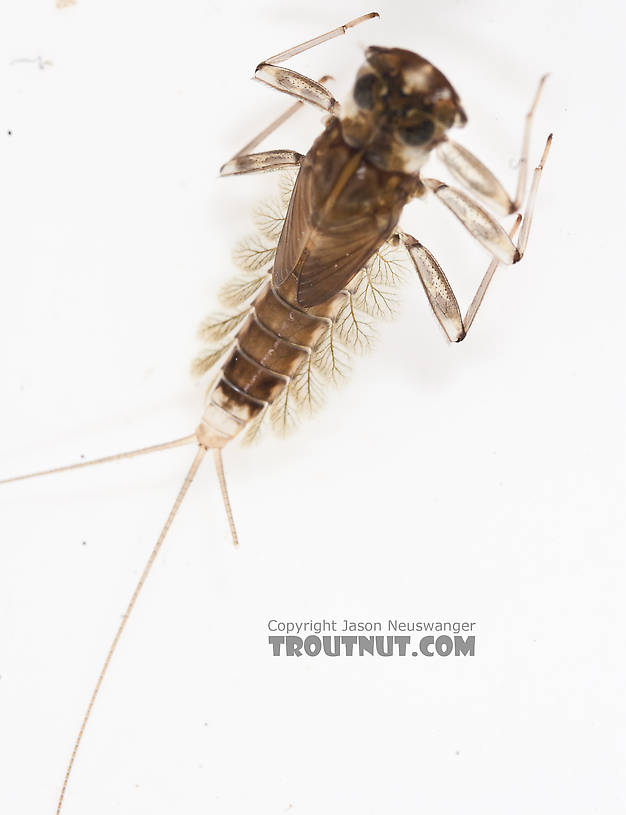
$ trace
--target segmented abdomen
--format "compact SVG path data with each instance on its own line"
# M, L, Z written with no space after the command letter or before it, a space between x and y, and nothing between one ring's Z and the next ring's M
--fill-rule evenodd
M345 290L321 304L305 311L296 305L296 283L291 278L276 290L269 276L252 303L253 307L236 335L234 346L221 368L220 374L208 393L199 433L203 442L211 447L222 447L238 434L252 420L271 405L288 385L291 379L306 363L320 339L328 330L350 294Z

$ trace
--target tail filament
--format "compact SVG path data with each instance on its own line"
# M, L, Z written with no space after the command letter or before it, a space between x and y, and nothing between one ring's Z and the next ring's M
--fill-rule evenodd
M199 446L192 464L182 485L159 537L150 554L119 625L105 659L90 699L77 736L66 771L56 810L56 815L60 814L63 803L69 779L81 741L101 686L129 618L168 532L207 451L205 447ZM138 452L147 452L146 449Z

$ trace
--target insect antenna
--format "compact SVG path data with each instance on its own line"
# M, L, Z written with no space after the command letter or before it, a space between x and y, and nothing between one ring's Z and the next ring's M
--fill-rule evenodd
M98 464L101 464L177 447L187 445L197 441L197 437L193 434L167 442L147 447L82 462L62 466L4 479L0 479L0 485L52 474L68 471Z
M98 694L112 659L132 611L168 532L206 453L208 449L200 444L193 461L181 487L171 510L158 538L147 560L143 570L123 615L105 659L81 723L66 770L56 810L56 815L60 814L70 776L79 747Z

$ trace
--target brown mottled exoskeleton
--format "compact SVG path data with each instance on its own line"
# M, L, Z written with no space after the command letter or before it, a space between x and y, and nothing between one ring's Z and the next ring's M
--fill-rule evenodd
M353 292L353 279L385 243L405 246L420 278L434 312L451 342L465 337L499 262L510 264L520 261L526 248L539 179L551 140L549 136L541 161L534 174L528 205L517 246L512 239L522 219L519 215L510 234L468 195L420 172L434 149L459 181L505 215L516 212L524 197L529 134L532 116L545 76L526 120L516 197L512 200L491 172L472 154L448 138L447 131L468 121L458 95L444 75L423 57L404 49L369 47L348 102L341 107L324 85L278 65L289 57L341 33L363 18L266 60L256 68L255 78L301 100L221 168L223 176L299 167L278 243L270 279L266 282L212 391L198 432L200 442L210 448L220 448L273 402L305 361ZM412 198L425 196L432 191L494 256L464 319L446 275L428 249L397 226L403 208ZM249 152L299 106L302 101L313 104L330 113L324 130L305 156L289 150Z
M259 249L246 269L259 273L228 289L222 300L237 307L234 314L209 319L201 331L207 341L220 341L196 361L196 372L216 371L196 433L171 442L99 460L106 461L190 443L198 445L194 461L142 574L108 652L76 739L57 807L60 812L73 763L100 686L130 614L175 515L208 449L213 450L234 542L236 536L225 484L220 450L243 431L258 427L272 409L285 417L290 390L304 380L307 397L312 402L311 376L316 368L335 374L340 345L359 344L362 333L355 312L383 312L388 305L375 270L376 263L384 265L383 246L406 250L436 316L450 341L457 342L465 338L499 262L512 265L521 259L526 248L539 181L551 140L550 136L533 177L524 219L519 214L509 233L468 194L421 173L434 150L461 184L501 214L515 213L524 201L531 120L545 76L526 119L516 193L512 199L493 175L478 159L447 136L450 128L463 126L468 121L458 95L446 77L425 58L401 48L368 47L349 99L341 106L324 85L279 65L288 58L342 34L355 25L379 15L371 13L261 62L254 77L298 101L221 168L222 176L286 169L298 170L285 213L265 220L265 234L277 239L275 246ZM397 226L405 204L433 192L493 257L464 318L443 270L426 247ZM306 102L327 112L326 126L305 156L287 149L253 153L254 148ZM56 472L97 462L85 462L45 472ZM518 244L512 241L521 222Z

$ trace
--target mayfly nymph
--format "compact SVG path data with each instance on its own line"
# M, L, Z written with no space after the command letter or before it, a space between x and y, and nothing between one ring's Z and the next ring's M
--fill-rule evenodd
M280 65L287 59L342 34L362 22L379 16L373 12L262 61L255 70L256 79L296 99L293 105L221 167L221 176L286 170L281 200L258 213L259 236L242 246L238 254L244 273L222 290L221 299L228 312L206 319L200 333L208 345L194 363L195 374L213 373L196 433L164 444L44 472L51 473L188 444L197 444L194 460L117 629L85 712L66 772L56 810L60 813L72 767L96 698L127 621L174 518L207 451L212 449L234 541L236 534L225 483L221 450L237 437L253 438L269 417L272 424L289 430L296 407L316 408L325 382L343 378L349 352L369 345L370 319L390 316L404 262L416 271L430 304L449 341L458 342L465 338L499 263L516 264L525 253L541 174L551 143L550 135L533 176L523 219L519 213L508 232L467 193L422 173L427 160L435 153L460 184L501 215L515 214L525 199L531 122L545 77L541 80L525 122L516 192L511 198L497 179L475 156L449 137L449 130L466 125L467 117L455 88L428 60L406 49L369 47L348 99L341 105L326 88L326 76L318 82ZM397 226L405 204L433 193L488 251L492 259L464 317L446 275L428 248ZM325 128L305 155L289 149L253 150L306 102L326 113ZM14 481L45 473L41 472L4 481Z
M348 102L340 106L321 82L315 82L277 64L323 39L316 39L266 60L256 69L256 78L301 100L221 168L222 176L298 168L293 189L287 189L284 213L278 205L260 213L261 240L244 245L238 256L246 275L223 289L222 301L236 310L206 320L200 334L212 344L194 363L196 374L213 369L221 360L220 371L208 394L202 420L196 432L199 443L209 449L220 449L246 428L246 438L253 438L268 414L285 430L292 420L291 405L317 406L322 381L341 378L347 351L368 344L368 317L384 317L393 314L393 288L404 265L397 249L404 249L417 272L432 307L450 341L464 340L499 262L514 264L522 258L527 243L538 183L551 138L535 173L518 245L512 241L522 217L518 217L509 234L467 194L438 181L420 174L433 149L464 185L504 214L516 213L524 197L530 122L545 77L541 82L526 123L517 191L513 200L482 162L446 136L449 129L468 122L457 93L442 73L424 58L404 49L369 47ZM494 256L464 319L446 275L428 249L397 226L402 209L411 199L433 192ZM300 106L304 100L329 112L326 127L305 156L289 150L250 151Z

